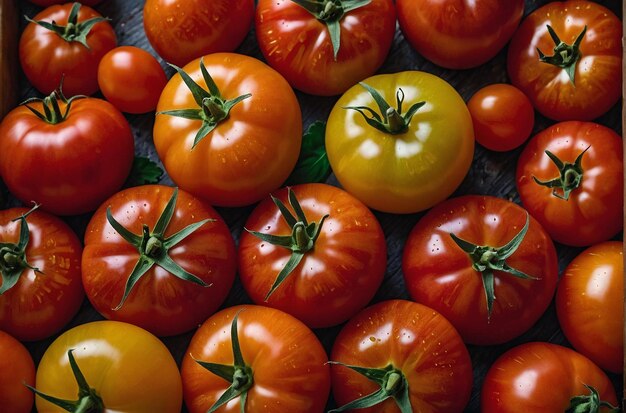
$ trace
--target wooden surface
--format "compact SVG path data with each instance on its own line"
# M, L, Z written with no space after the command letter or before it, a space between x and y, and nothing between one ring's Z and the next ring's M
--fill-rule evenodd
M413 50L404 39L401 33L397 31L390 54L379 73L390 73L405 70L424 70L439 76L451 83L466 101L481 87L491 83L507 82L506 67L506 49L485 65L473 70L455 71L442 69L425 60ZM489 194L510 199L519 203L519 198L515 190L514 175L517 158L522 149L504 153L490 152L477 145L472 169L455 194ZM531 341L547 341L568 345L558 325L553 303L538 323L522 336L504 345L483 347L469 346L474 368L473 394L466 412L479 412L479 395L483 377L494 360L505 351L521 343ZM384 282L373 302L394 298L409 298L404 287L401 269L401 251L408 233L422 214L415 214L400 216L381 213L376 213L385 231L389 254L388 266ZM104 15L110 17L118 35L119 45L136 45L154 53L144 35L142 23L142 12L143 2L139 0L106 0L96 8ZM154 114L128 116L136 137L136 153L157 159L151 136ZM297 93L302 108L305 127L315 120L325 120L337 98L316 97ZM237 241L246 218L253 207L231 209L219 209ZM177 361L181 360L193 332L163 339ZM103 318L85 301L81 309L68 327ZM621 133L621 103L597 121ZM238 280L227 299L223 307L250 302ZM560 271L583 249L569 248L557 244ZM237 52L262 58L252 30ZM42 341L26 344L37 363L55 336ZM317 335L328 351L340 327L316 330ZM89 215L66 218L82 238ZM34 16L40 9L25 1L18 1L20 15ZM20 74L20 99L38 95ZM598 0L621 17L622 13L619 2L614 0ZM623 381L621 376L609 375L615 386L619 398L623 397ZM538 115L533 134L554 123ZM548 1L527 0L525 14ZM2 5L2 16L4 21L7 0L0 0ZM13 206L19 203L10 197L6 206ZM5 38L3 33L3 57L5 50ZM331 176L329 183L336 184L336 180ZM24 20L20 19L21 30L25 25ZM171 184L167 176L162 183ZM3 76L2 86L7 85Z

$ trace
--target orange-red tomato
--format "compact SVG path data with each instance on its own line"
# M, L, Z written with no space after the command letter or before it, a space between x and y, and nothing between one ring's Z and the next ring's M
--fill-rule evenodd
M35 366L32 358L29 352L19 341L8 334L0 330L0 353L3 355L0 358L0 407L2 407L2 411L13 413L30 413L32 409L34 399L34 395L24 384L33 386L35 382Z

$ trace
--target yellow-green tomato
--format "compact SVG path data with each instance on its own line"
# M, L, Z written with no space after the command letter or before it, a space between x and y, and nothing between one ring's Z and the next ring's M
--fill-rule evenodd
M326 148L331 166L340 184L349 192L373 209L393 213L413 213L427 209L450 196L460 184L470 168L474 150L474 137L471 116L462 98L451 85L439 77L421 71L408 71L398 73L373 76L350 88L337 102L330 115L326 131Z

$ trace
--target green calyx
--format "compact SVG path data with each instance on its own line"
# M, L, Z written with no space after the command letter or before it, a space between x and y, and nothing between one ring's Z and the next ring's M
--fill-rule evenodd
M290 0L305 9L320 21L326 24L333 48L334 58L335 62L340 49L341 28L340 23L345 14L351 11L359 8L371 3L371 0Z
M565 413L599 413L603 407L608 409L607 413L617 413L621 410L618 407L614 406L607 402L601 400L598 391L591 386L584 384L591 394L587 395L574 396L570 401L570 404Z
M564 200L568 200L571 193L573 191L580 187L583 179L583 175L582 160L585 153L591 147L588 147L578 155L574 163L564 162L551 152L547 150L545 151L546 155L550 158L557 167L559 171L559 177L548 181L541 181L533 176L534 181L538 184L549 188L553 188L552 194L556 197Z
M237 326L239 311L232 320L231 327L231 341L234 361L233 365L226 365L196 360L194 359L197 363L212 373L231 383L229 387L210 408L206 413L213 413L223 405L237 397L240 396L240 412L244 413L248 390L254 385L253 371L244 361L238 337Z
M368 368L343 364L343 363L330 361L329 363L343 366L351 369L359 373L380 386L379 390L358 399L352 401L338 408L330 410L328 413L336 413L354 409L361 409L371 407L381 403L389 398L393 398L399 408L401 413L411 413L413 412L409 396L409 385L407 380L403 373L391 365L381 369L373 368Z
M159 112L156 114L160 114L202 121L202 125L197 132L193 142L192 149L224 120L228 118L230 112L233 107L240 102L252 96L250 93L228 100L223 98L217 86L207 70L202 58L200 61L200 69L204 80L207 86L208 91L204 89L199 85L185 72L180 68L172 64L169 65L176 70L191 93L199 108L182 109Z
M264 300L267 302L271 295L293 271L299 264L307 252L311 251L314 247L315 243L321 232L322 226L328 215L323 216L319 222L313 222L309 223L292 189L288 187L288 197L289 203L295 213L295 217L291 212L278 198L271 196L273 201L280 211L283 217L291 229L291 234L282 236L267 234L255 231L245 230L253 235L268 243L288 249L292 252L290 258L278 275L269 291L266 295Z
M78 400L75 401L62 399L47 395L32 387L26 384L25 385L38 396L68 412L77 413L101 413L105 411L105 406L103 400L98 394L95 388L90 387L80 369L73 355L73 349L69 349L68 354L69 362L79 388L78 393Z
M120 302L113 310L119 310L122 306L135 285L155 264L161 267L177 278L194 283L203 287L210 287L203 280L183 269L168 254L169 250L206 223L213 220L207 219L189 225L178 232L166 238L164 234L175 211L178 189L175 188L172 195L152 231L144 223L141 235L134 234L121 225L112 215L110 208L107 209L106 216L109 223L125 240L136 247L140 255L136 264L126 282L124 293Z
M538 47L537 50L540 61L546 63L565 69L572 84L575 85L576 64L580 59L582 55L580 51L580 45L583 39L587 29L587 25L577 37L572 45L569 45L560 40L554 29L549 25L546 26L550 35L555 44L553 56L546 56Z
M68 17L68 22L66 26L59 25L54 22L39 21L35 21L26 16L25 19L31 23L36 24L54 32L66 41L69 42L77 42L89 49L89 45L87 43L87 37L93 26L100 22L109 20L108 18L102 17L95 17L78 23L78 15L81 5L79 2L74 2Z
M36 272L42 273L39 269L30 265L27 260L26 255L26 251L29 241L29 230L26 217L40 206L37 203L30 211L16 218L12 222L20 220L20 232L17 244L11 243L0 243L0 268L2 283L0 286L0 295L1 295L16 285L26 267Z
M413 104L406 113L402 114L402 108L405 96L402 89L398 89L396 94L397 108L392 108L377 90L364 83L358 83L369 92L379 108L380 114L369 107L365 106L355 106L345 107L344 109L354 110L360 113L369 125L385 133L394 134L401 134L406 132L414 115L425 103L424 101Z
M495 282L494 271L499 271L507 273L518 278L536 280L539 279L526 274L509 266L506 261L520 246L528 230L530 221L527 213L525 225L508 243L501 247L483 246L479 246L458 237L451 232L450 235L455 243L464 251L468 254L472 262L472 268L481 274L487 303L488 317L490 317L492 312L493 304L496 298L495 293Z
M67 100L62 91L62 83L58 89L54 90L50 95L44 98L30 98L20 104L25 106L36 116L44 122L54 125L63 122L68 116L70 114L71 106L74 100L85 98L87 96L80 95L74 96ZM43 113L28 105L35 102L42 103ZM59 102L63 103L65 106L64 110L61 109Z

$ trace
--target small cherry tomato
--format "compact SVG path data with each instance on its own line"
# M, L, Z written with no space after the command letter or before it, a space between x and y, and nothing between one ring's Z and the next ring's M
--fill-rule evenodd
M477 91L468 102L468 108L472 117L475 139L479 143L488 149L495 151L508 151L516 148L526 141L531 134L534 124L534 109L529 99L516 87L506 84L491 84Z
M29 352L19 341L8 334L0 330L0 361L0 406L3 412L12 413L30 413L34 402L34 395L24 384L33 386L35 382L35 366L32 358Z

